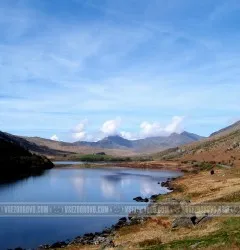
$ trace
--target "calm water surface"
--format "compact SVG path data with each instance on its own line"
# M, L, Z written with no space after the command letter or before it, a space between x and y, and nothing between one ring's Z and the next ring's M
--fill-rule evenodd
M117 168L83 169L60 168L47 171L41 176L28 178L24 180L9 184L0 186L0 201L3 202L133 202L133 197L139 196L148 197L157 193L164 193L168 192L166 188L161 187L158 183L163 181L170 177L175 177L180 175L176 172L147 170ZM61 217L55 218L37 217L10 217L8 218L0 218L0 249L14 248L20 246L26 248L33 248L43 244L50 244L55 242L74 238L85 233L100 231L109 226L117 222L117 217Z
M55 163L53 164L57 166L58 165L77 165L86 163L87 162L77 161L57 161L52 163Z

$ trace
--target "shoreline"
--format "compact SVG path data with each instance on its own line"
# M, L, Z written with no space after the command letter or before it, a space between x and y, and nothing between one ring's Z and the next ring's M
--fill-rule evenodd
M67 249L68 247L83 246L94 246L94 245L106 247L114 247L113 236L117 233L118 229L123 228L127 226L133 225L137 225L141 224L151 216L147 216L138 215L132 216L131 213L124 217L120 218L116 223L111 226L106 228L99 232L93 232L85 233L84 235L75 237L70 242L69 240L59 241L52 244L43 244L36 248L36 250L50 249L54 249L58 248ZM131 164L127 163L120 163L114 166L110 163L108 163L108 166L104 163L95 163L93 168L104 167L108 167L117 168L147 169L163 171L172 171L182 173L181 169L177 168L178 164L168 163L167 166L162 161L160 166L158 162L151 162L151 164L148 162L144 164L144 168L142 164L138 164L131 162ZM149 197L143 197L145 198L137 197L133 197L133 201L137 201L137 203L146 203L146 207L145 210L153 204L155 203L158 197L165 195L169 193L160 194L154 194ZM177 177L168 178L164 181L158 184L163 187L167 187L168 191L174 192L174 187L171 185L172 181L182 177L184 175L181 175ZM80 165L62 166L57 166L52 169L64 168L68 168L78 169L82 167L85 168L85 164L78 164ZM136 198L142 198L137 200Z
M229 224L232 221L225 218L214 218L205 215L203 216L190 214L190 217L177 217L169 215L159 215L150 212L150 216L135 217L132 223L129 219L130 216L122 217L115 224L100 232L96 233L90 233L77 237L70 241L63 241L57 242L51 245L42 245L42 248L38 247L37 250L48 249L66 249L73 250L82 249L86 250L105 249L111 249L115 247L124 247L121 249L138 249L139 246L161 245L163 249L167 248L174 242L180 246L192 247L197 240L204 241L209 239L208 235L214 235L215 232L220 234L228 230L233 230L230 228L226 229L226 224L223 224L227 219ZM190 203L192 205L206 202L225 201L232 201L240 196L240 186L239 181L240 175L239 168L234 168L230 169L215 167L213 176L210 172L209 168L197 168L196 165L191 166L186 164L178 167L179 163L175 162L174 164L184 175L167 179L165 182L161 182L161 186L167 187L171 192L164 194L151 195L155 202L145 203L148 205L157 205L166 204L173 205L177 210L183 206ZM144 169L148 165L148 169L167 170L174 170L173 162L168 162L168 167L159 166L159 162L144 163L138 164L131 162L127 167L133 167ZM123 164L115 164L116 167L126 167L126 162ZM188 237L192 237L192 241L188 241ZM205 230L201 230L204 226ZM222 239L219 236L218 240ZM100 166L95 164L94 166Z
M143 169L149 169L163 171L176 171L183 172L190 171L191 169L189 165L177 162L177 161L170 162L164 161L147 161L141 162L137 161L133 162L132 161L128 162L100 162L102 163L96 162L98 163L89 162L78 164L59 164L55 164L53 169L64 168L72 168L76 169L83 168L99 168L104 167L109 168L107 167L114 168L122 168Z

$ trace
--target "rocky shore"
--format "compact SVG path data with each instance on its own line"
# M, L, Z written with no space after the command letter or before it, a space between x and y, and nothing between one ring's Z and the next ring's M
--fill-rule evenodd
M141 215L141 213L136 213L132 214L130 213L127 217L123 217L118 220L117 223L108 228L106 228L100 232L91 233L87 233L82 236L78 236L72 240L59 241L52 244L45 244L33 249L25 249L20 247L13 249L7 249L10 250L34 250L53 249L64 248L72 246L87 245L101 245L102 249L110 247L115 247L113 239L117 231L122 228L128 226L140 224L144 223L149 217L145 215ZM143 198L139 196L132 199L138 202L144 202L148 203L145 208L152 206L152 204L156 202L156 199L162 194L155 194L148 198ZM163 187L167 187L167 188L171 187L171 181L177 178L168 178L166 182L157 182Z
M107 228L100 232L91 233L87 233L82 236L79 236L70 241L71 240L56 242L50 245L43 245L39 246L36 250L51 249L60 248L64 248L68 246L90 245L101 245L102 249L109 247L115 247L114 243L113 238L117 230L123 227L133 225L140 224L144 222L147 218L142 217L138 216L133 216L135 217L123 217L119 219L117 223L108 228Z

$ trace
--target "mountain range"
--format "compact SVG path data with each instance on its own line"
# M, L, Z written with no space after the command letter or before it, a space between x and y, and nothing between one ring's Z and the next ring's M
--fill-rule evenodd
M206 159L211 158L213 151L217 158L222 158L219 156L224 156L228 152L238 150L239 152L240 136L240 121L239 121L227 127L213 133L208 137L204 137L191 133L185 131L181 133L173 133L168 136L149 137L144 139L132 140L125 139L118 135L108 136L96 142L79 141L71 143L59 141L55 141L38 137L24 137L8 134L9 133L0 132L0 139L6 137L11 141L32 152L48 156L65 155L73 153L84 154L91 154L104 151L107 154L118 156L129 156L139 154L145 154L161 152L157 155L161 156L165 155L167 157L172 157L173 155L177 157L200 158Z
M118 135L113 136L109 136L103 139L96 142L92 142L80 141L73 143L73 145L78 146L84 146L100 148L115 149L131 149L137 152L145 152L164 149L165 148L173 147L189 143L203 139L201 136L187 132L183 131L185 132L179 133L181 134L173 133L168 136L148 137L144 139L132 140L125 139Z
M50 156L51 155L57 155L73 153L83 153L81 154L95 153L104 150L107 154L118 155L129 155L139 153L148 153L160 151L169 148L197 141L203 139L201 136L187 132L183 132L179 134L173 132L171 135L167 136L150 137L143 139L133 140L129 140L122 137L118 135L109 136L102 139L96 142L79 141L71 143L59 141L55 141L38 137L23 137L1 132L2 136L4 134L8 136L12 141L16 142L25 148L33 152Z

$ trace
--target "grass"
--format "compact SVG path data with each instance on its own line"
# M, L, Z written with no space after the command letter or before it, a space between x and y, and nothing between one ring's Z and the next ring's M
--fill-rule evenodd
M217 199L213 201L216 202L240 202L240 192L235 192L233 193L228 195Z
M129 157L117 157L109 155L105 155L91 154L87 154L85 155L74 155L74 160L76 160L86 162L125 162L133 160Z
M235 247L240 248L240 218L237 217L233 218L229 218L224 221L220 230L212 234L197 238L186 238L182 240L179 240L164 244L161 244L158 238L154 243L154 240L149 241L149 240L141 242L138 246L142 249L156 250L177 249L206 249L206 248L210 249L220 246L225 247L222 249L230 249L234 246Z

